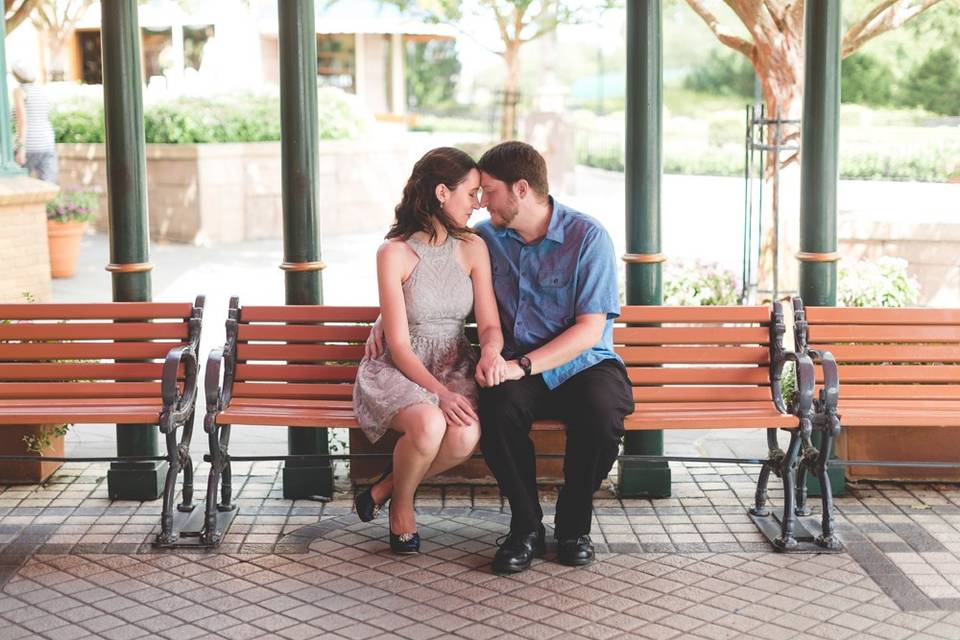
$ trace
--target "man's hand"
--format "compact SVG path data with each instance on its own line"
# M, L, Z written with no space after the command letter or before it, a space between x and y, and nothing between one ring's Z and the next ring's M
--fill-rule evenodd
M524 377L525 373L522 367L519 366L518 360L514 359L506 362L506 367L504 381L513 380L518 380Z
M365 354L367 358L371 359L379 357L385 350L385 335L382 327L381 316L378 316L372 328L365 345Z
M482 352L480 359L477 365L475 377L478 384L482 387L490 387L498 385L505 380L506 370L506 362L498 352L494 351Z

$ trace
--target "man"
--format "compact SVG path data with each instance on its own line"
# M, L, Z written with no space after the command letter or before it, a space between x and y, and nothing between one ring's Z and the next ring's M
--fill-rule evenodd
M616 461L625 416L633 412L632 390L623 364L612 348L613 321L620 311L615 254L610 236L597 221L554 200L549 194L544 158L526 143L511 141L494 146L480 159L482 201L491 218L476 227L489 249L505 345L503 355L507 362L507 381L491 387L490 372L478 369L476 376L480 386L481 450L512 510L510 532L497 551L492 568L495 573L516 573L529 568L533 558L544 554L545 536L537 490L534 448L529 433L534 419L562 419L567 428L563 486L557 501L555 523L559 562L573 566L589 564L595 558L590 536L593 495Z

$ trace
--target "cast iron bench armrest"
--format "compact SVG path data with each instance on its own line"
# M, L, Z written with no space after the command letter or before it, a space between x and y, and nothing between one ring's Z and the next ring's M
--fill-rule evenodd
M211 433L216 430L215 418L218 413L224 409L229 402L229 393L222 385L221 376L223 365L225 347L215 347L209 352L205 369L205 384L206 412L204 424L204 428L207 433Z
M161 393L163 404L159 426L161 433L168 433L175 430L192 413L197 392L198 372L198 364L195 352L190 345L175 347L168 352L162 371ZM182 393L178 390L177 380L181 363L185 368L184 386Z

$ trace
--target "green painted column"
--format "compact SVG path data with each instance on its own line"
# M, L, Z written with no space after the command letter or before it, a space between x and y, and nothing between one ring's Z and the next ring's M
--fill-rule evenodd
M112 277L113 301L150 301L152 296L149 256L149 236L141 69L140 36L136 0L103 0L102 5L102 47L108 200L109 204L109 240L110 264L106 267ZM167 466L160 462L113 463L108 473L108 492L112 499L153 500L161 496ZM117 425L116 432L118 455L141 456L161 456L156 425Z
M657 305L662 304L661 203L662 147L662 16L660 0L627 0L627 94L625 171L626 191L626 302L635 305ZM620 493L625 496L667 497L671 491L671 473L667 463L621 461L619 469ZM636 455L663 455L663 432L659 431L627 432L624 441L624 453Z
M317 70L314 0L278 0L282 145L282 194L284 249L285 292L287 304L322 304L322 291L317 179L318 155ZM333 496L333 470L329 462L286 462L283 472L283 490L285 498L292 499L316 496ZM288 429L288 451L290 455L328 454L328 431L323 428L292 428Z
M837 206L841 49L841 0L824 0L820 2L807 2L805 8L805 69L803 103L801 153L801 197L799 290L805 306L835 306L837 286ZM834 494L844 493L845 483L842 468L830 468L829 472ZM819 495L819 482L810 474L807 481L808 492Z
M11 92L10 94L7 82L5 47L5 21L0 18L0 99L0 138L0 177L21 176L26 174L25 170L14 162L13 155L13 139L11 133L11 115L9 107Z

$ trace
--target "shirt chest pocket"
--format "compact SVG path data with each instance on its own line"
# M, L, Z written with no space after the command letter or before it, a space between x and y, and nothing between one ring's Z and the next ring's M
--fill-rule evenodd
M573 303L574 293L571 275L567 270L559 269L541 268L538 274L536 295L545 311L556 317L565 319L573 315Z

